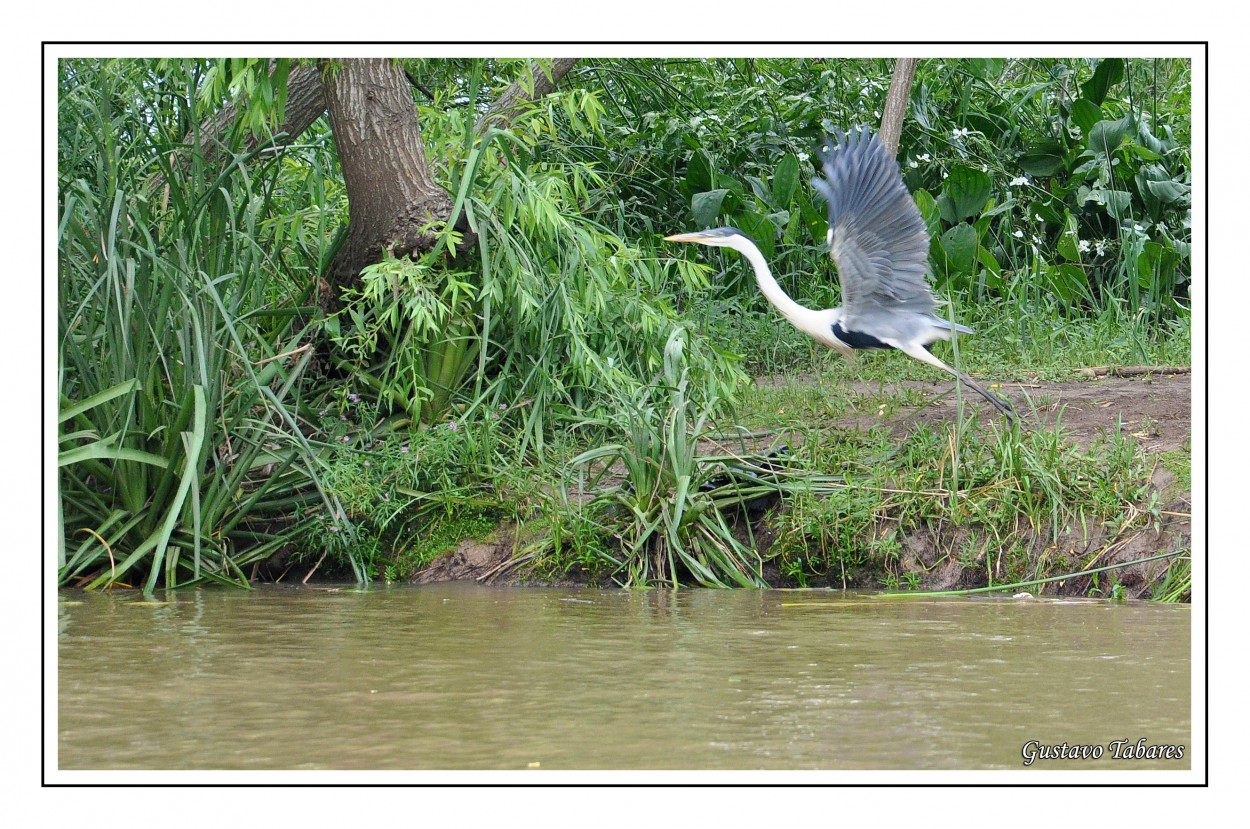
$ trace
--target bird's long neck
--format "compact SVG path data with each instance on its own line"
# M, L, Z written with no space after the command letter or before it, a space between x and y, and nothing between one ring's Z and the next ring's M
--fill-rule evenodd
M828 343L831 337L830 328L829 312L813 310L801 305L788 296L773 276L762 254L754 244L742 237L736 237L730 242L730 246L742 253L753 267L757 283L761 291L775 308L800 330L822 342Z

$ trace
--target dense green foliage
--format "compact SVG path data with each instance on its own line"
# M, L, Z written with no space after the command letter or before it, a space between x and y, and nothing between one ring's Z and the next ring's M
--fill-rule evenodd
M732 506L766 494L795 496L777 563L798 581L863 546L890 480L916 475L915 490L961 491L974 514L944 517L1002 529L1019 520L1060 524L1060 505L1078 499L1077 517L1112 521L1128 490L1104 510L1081 461L1050 437L1005 431L983 438L955 423L953 454L936 435L849 489L825 474L864 448L812 439L780 475L757 472L734 479L705 442L761 415L747 375L822 368L833 358L774 317L736 256L662 247L661 234L730 223L756 239L785 289L801 303L825 308L838 302L837 281L823 247L826 216L810 185L818 145L832 128L877 123L888 90L888 61L762 60L583 61L554 93L499 130L473 128L494 95L526 71L526 61L411 61L427 158L479 240L470 250L446 227L436 250L416 261L389 259L368 268L338 314L326 318L309 302L348 215L332 136L324 119L288 146L269 142L286 96L287 61L270 77L267 61L66 61L61 71L59 187L62 583L246 582L244 567L278 552L360 578L402 577L447 545L437 540L503 520L535 531L528 555L552 573L581 567L625 583L761 584L765 560L732 530ZM934 285L980 333L963 366L998 377L1051 376L1091 362L1188 363L1189 68L1185 60L922 60L900 146L900 165L931 230ZM227 135L199 150L198 127L225 102L251 101ZM851 370L856 376L927 377L928 368L890 356ZM908 509L943 509L944 499L922 499ZM863 518L829 525L828 511ZM1094 465L1125 451L1113 441ZM829 550L819 562L796 550Z

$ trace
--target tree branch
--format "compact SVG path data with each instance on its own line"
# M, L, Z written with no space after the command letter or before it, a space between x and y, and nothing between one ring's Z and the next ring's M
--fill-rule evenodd
M554 90L558 84L580 59L576 58L558 58L550 61L534 61L530 67L530 75L533 81L532 88L528 77L513 83L496 101L489 111L475 124L475 131L479 134L485 133L491 126L506 128L524 109L526 104L540 99Z
M902 124L908 107L910 89L918 59L914 58L897 58L895 64L881 125L881 139L892 156L896 156L901 135Z

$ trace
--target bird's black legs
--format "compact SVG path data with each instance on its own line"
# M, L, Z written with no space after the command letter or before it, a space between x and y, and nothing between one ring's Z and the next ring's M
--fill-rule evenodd
M969 377L951 367L922 347L899 348L910 356L940 368L956 377L960 381L971 388L983 397L1011 422L1015 422L1016 416L1009 403L990 393Z

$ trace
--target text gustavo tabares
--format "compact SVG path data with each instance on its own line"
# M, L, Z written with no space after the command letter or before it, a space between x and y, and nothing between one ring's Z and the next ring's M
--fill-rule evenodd
M1098 744L1072 744L1064 743L1048 745L1035 740L1028 741L1022 746L1023 765L1030 766L1036 760L1075 760L1100 759L1105 755L1112 759L1120 760L1165 759L1184 759L1185 745L1149 744L1145 737L1133 742L1126 738L1112 741L1105 746Z

